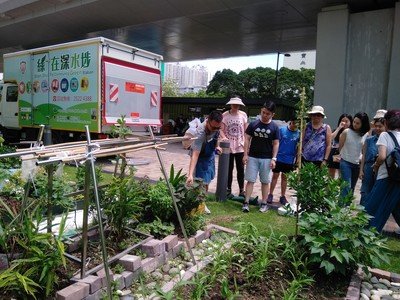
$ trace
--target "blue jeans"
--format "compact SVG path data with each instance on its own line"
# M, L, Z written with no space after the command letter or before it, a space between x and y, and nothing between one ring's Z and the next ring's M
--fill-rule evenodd
M340 165L340 170L341 178L349 184L345 187L344 187L341 193L341 196L344 197L350 192L352 194L354 193L354 189L358 179L359 173L359 166L360 165L351 163L342 159L341 158Z
M387 177L376 181L371 191L366 198L366 204L365 208L368 214L374 217L370 221L370 225L376 228L379 232L381 232L389 217L391 213L392 213L395 220L398 225L400 225L400 185L390 181Z

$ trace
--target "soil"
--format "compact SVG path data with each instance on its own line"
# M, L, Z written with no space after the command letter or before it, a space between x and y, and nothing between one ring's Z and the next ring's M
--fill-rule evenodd
M118 254L130 246L138 243L145 238L144 237L140 237L132 231L126 231L130 233L130 235L126 235L123 242L114 241L116 240L111 237L107 235L106 244L107 255L109 259L110 258ZM59 284L57 289L59 290L71 284L70 278L80 274L81 268L80 264L66 258L66 268L60 267L57 273L59 277ZM100 240L96 239L97 240L88 240L86 272L97 266L103 264L102 250ZM82 255L81 250L79 250L72 253L68 253L81 260ZM113 266L109 266L110 268Z
M229 287L230 291L234 291L236 286L240 295L232 299L255 300L284 299L284 292L288 290L289 284L291 277L289 271L289 266L284 263L279 263L269 267L265 277L257 281L249 283L244 281L245 275L241 271L239 266L231 266L228 271ZM320 273L315 273L314 278L315 282L303 291L298 299L317 300L336 300L343 299L346 295L351 278L351 274L345 276L336 274L330 276ZM226 299L221 294L221 283L217 282L203 299L208 300L222 300ZM185 299L190 299L193 287L190 285L185 285L181 291ZM207 273L207 268L204 272Z

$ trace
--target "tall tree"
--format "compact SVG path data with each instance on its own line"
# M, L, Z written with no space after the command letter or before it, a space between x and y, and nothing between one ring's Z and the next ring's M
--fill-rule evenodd
M239 79L237 73L229 69L224 69L221 71L217 71L207 87L207 94L214 95L218 95L222 97L229 97L233 95L243 95L244 91L243 85Z
M171 78L167 78L169 79L164 80L162 84L162 96L167 97L177 97L179 94L179 89L178 84Z

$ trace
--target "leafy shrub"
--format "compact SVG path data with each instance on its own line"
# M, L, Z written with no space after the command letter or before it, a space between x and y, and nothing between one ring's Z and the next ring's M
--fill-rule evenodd
M1 206L9 212L9 216L14 218L5 225L0 219L0 249L7 253L10 264L8 269L0 274L0 290L9 296L13 295L20 299L26 299L28 294L34 298L45 299L55 289L58 280L57 275L57 271L61 266L65 266L64 250L64 246L61 240L64 232L66 216L62 218L57 237L50 233L43 233L39 232L39 228L42 218L40 202L36 201L31 201L28 209L14 213L12 210L7 209L5 202L0 202Z
M162 222L159 218L155 218L157 219L150 223L143 223L138 226L137 229L142 232L152 235L157 239L161 239L173 233L175 228L175 227L172 223Z
M302 214L299 222L300 230L303 235L300 243L306 250L309 254L310 262L316 264L328 274L332 272L344 274L351 272L360 264L368 266L378 266L383 262L387 262L387 248L385 244L385 240L379 235L375 228L368 227L368 222L371 217L363 211L363 207L355 204L343 207L336 202L325 199L325 203L327 211L323 213L314 212Z
M185 217L187 218L183 219L183 223L187 234L189 235L193 235L199 230L203 228L204 228L205 224L206 224L204 216L200 214L196 214L190 217Z
M327 211L331 208L328 203L323 199L337 199L343 205L348 205L352 200L350 195L349 195L343 199L340 198L340 193L345 184L348 184L339 179L333 179L328 174L328 169L325 167L319 167L311 163L307 163L297 172L292 172L288 174L288 183L291 188L295 190L295 194L300 205L299 212L322 212Z
M111 226L111 230L115 232L117 240L121 240L124 235L126 226L133 221L137 221L142 214L143 210L142 206L144 201L145 201L147 185L144 185L140 182L135 180L133 174L133 170L131 170L131 175L123 178L118 177L114 177L111 183L107 187L104 192L104 198L100 201L102 202L103 212L107 218L107 223Z
M164 222L170 221L172 216L174 213L174 209L172 201L173 201L165 181L160 180L155 184L151 185L147 194L149 203L146 208L149 209L154 218L158 218Z
M19 157L8 157L6 158L0 158L0 169L9 170L7 169L20 168L21 166L21 161ZM3 145L0 141L0 154L4 154L16 152L16 148L14 147Z
M37 173L35 177L35 182L34 186L32 186L30 195L34 198L40 200L44 208L47 208L47 205L58 206L66 210L72 208L73 204L73 200L69 197L64 196L72 191L72 187L67 183L67 179L65 175L57 175L55 168L53 171L52 194L52 198L50 201L48 198L48 175L47 170L43 168L39 168Z

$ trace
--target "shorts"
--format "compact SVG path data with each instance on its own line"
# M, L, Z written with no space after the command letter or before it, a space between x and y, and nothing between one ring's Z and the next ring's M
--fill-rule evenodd
M277 161L276 164L275 168L271 171L274 173L279 173L281 172L286 174L287 173L294 171L295 167L294 164L288 164Z
M259 174L261 183L268 184L270 181L269 175L270 173L270 165L271 159L249 157L248 160L246 167L245 174L245 180L249 182L255 183L257 179L257 175Z

